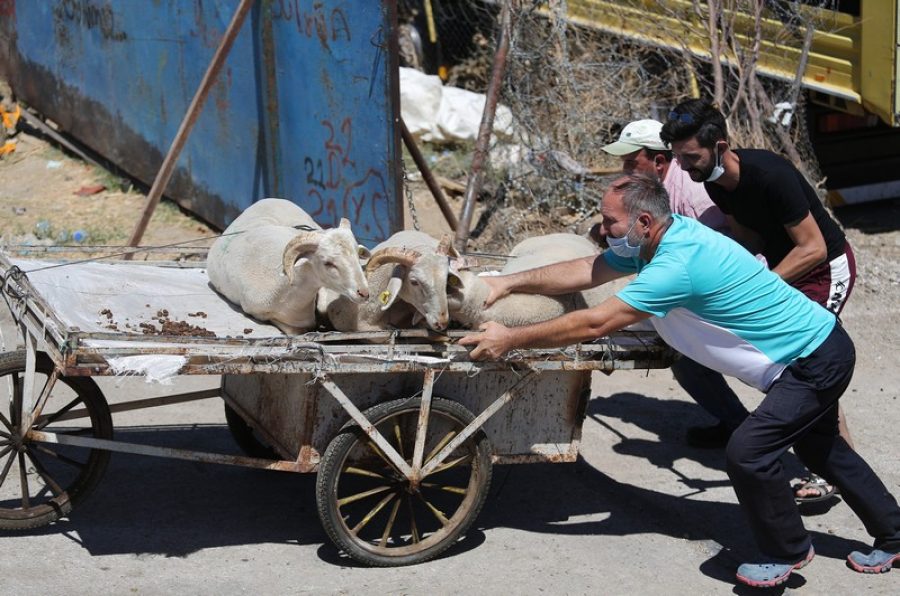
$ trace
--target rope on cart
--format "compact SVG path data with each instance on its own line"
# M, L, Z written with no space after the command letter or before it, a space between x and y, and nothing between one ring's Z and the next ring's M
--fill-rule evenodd
M162 245L131 247L127 250L115 252L110 254L63 262L36 268L25 271L19 270L20 274L28 274L67 266L101 261L135 254L141 252L147 252L182 246L193 243L225 237L242 234L249 230L237 231L191 239ZM469 256L489 258L502 260L516 258L512 255L478 252L461 252L460 256ZM290 227L304 231L316 231L317 228L301 224ZM356 236L358 240L376 242L377 239ZM9 245L10 249L23 245ZM191 248L206 248L204 247L187 247ZM15 266L9 271L19 268Z
M646 350L652 346L642 337L642 334L628 329L624 329L623 331L629 333L640 343L642 348ZM647 359L646 376L649 376L651 368L649 359Z
M177 247L196 242L215 239L242 234L250 230L242 230L233 232L225 233L181 241L163 245L159 245L138 247L131 247L127 250L100 256L64 262L28 270L24 272L19 271L24 274L31 273L72 265L92 262L149 251ZM318 229L307 225L301 224L290 227L298 230L307 231L315 231ZM9 272L18 267L14 266Z
M25 274L18 266L14 265L4 274L3 281L3 291L4 299L7 304L14 319L18 323L25 310L28 293L21 291L21 281L25 278ZM16 283L15 287L12 282ZM12 304L9 299L13 300Z

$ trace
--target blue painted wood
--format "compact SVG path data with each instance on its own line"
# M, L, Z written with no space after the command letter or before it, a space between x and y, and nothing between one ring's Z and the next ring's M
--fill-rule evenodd
M388 49L395 0L257 0L237 39L180 158L166 195L221 228L257 199L274 195L297 202L325 226L336 225L341 217L349 218L358 237L370 246L403 227L397 168L399 139L394 122L399 111L395 54ZM84 143L148 184L153 180L202 77L238 4L236 0L0 0L0 74L9 80L20 99L37 108Z

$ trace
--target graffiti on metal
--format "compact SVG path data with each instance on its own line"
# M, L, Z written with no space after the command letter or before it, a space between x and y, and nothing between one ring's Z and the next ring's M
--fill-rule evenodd
M298 0L279 0L273 3L272 14L273 19L294 22L297 32L308 37L316 37L320 42L323 48L328 48L330 43L342 41L350 42L352 38L349 21L342 7L325 8L321 2L302 2Z
M356 2L333 0L267 0L254 3L185 145L165 194L222 229L246 208L261 198L276 196L296 202L325 227L337 225L343 216L349 219L358 238L370 247L403 227L399 187L399 137L394 128L399 109L396 66L386 44L393 24L395 0ZM38 2L0 1L0 57L0 76L5 76L21 98L85 144L149 185L154 179L239 0L158 0L151 2L110 2L106 0L49 0Z
M86 29L99 31L105 40L124 41L127 37L126 33L119 29L116 24L116 16L111 6L88 0L61 0L53 9L54 17L60 20L69 22Z
M311 215L318 220L324 220L335 224L343 213L354 223L363 222L361 228L357 232L380 238L386 237L390 233L382 227L375 216L386 208L388 199L387 188L382 172L371 168L359 175L352 157L352 117L347 117L337 126L327 119L320 124L329 131L323 147L324 151L317 156L304 156L303 171L309 188L308 195L311 200ZM374 230L364 222L370 220L374 222ZM363 217L364 210L373 217Z

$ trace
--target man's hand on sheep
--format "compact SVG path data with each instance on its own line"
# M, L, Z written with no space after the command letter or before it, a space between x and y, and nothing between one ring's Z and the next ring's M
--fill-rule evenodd
M490 293L484 302L484 308L488 308L494 304L497 301L510 294L510 288L508 283L508 276L484 276L479 279L482 279L490 289Z
M511 329L492 321L480 325L480 333L468 335L460 339L458 343L465 346L474 344L475 348L471 350L469 355L472 360L498 360L507 354L513 347L513 334Z

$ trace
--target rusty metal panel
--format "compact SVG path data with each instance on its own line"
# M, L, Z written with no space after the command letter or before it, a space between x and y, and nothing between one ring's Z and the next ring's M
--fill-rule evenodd
M583 371L553 371L537 374L520 394L485 423L483 428L492 445L495 461L510 463L541 461L559 462L576 460L591 373ZM242 413L251 425L271 433L275 446L282 456L302 460L301 464L316 464L330 441L350 418L342 407L305 374L250 374L223 376L223 393L230 402L238 404ZM485 372L473 376L463 373L440 372L434 386L434 396L448 398L463 404L476 416L505 391L515 384L519 374L510 372ZM330 376L358 408L364 409L382 402L415 395L422 391L423 373L392 374L346 375L337 374Z
M403 227L398 174L399 131L393 126L399 111L396 52L391 51L396 0L353 2L330 0L257 0L237 39L180 158L166 195L221 228L257 199L274 195L295 201L327 227L347 216L359 238L369 246ZM156 173L239 0L155 0L151 2L95 0L0 0L0 75L9 81L20 98L56 122L66 131L148 185Z

